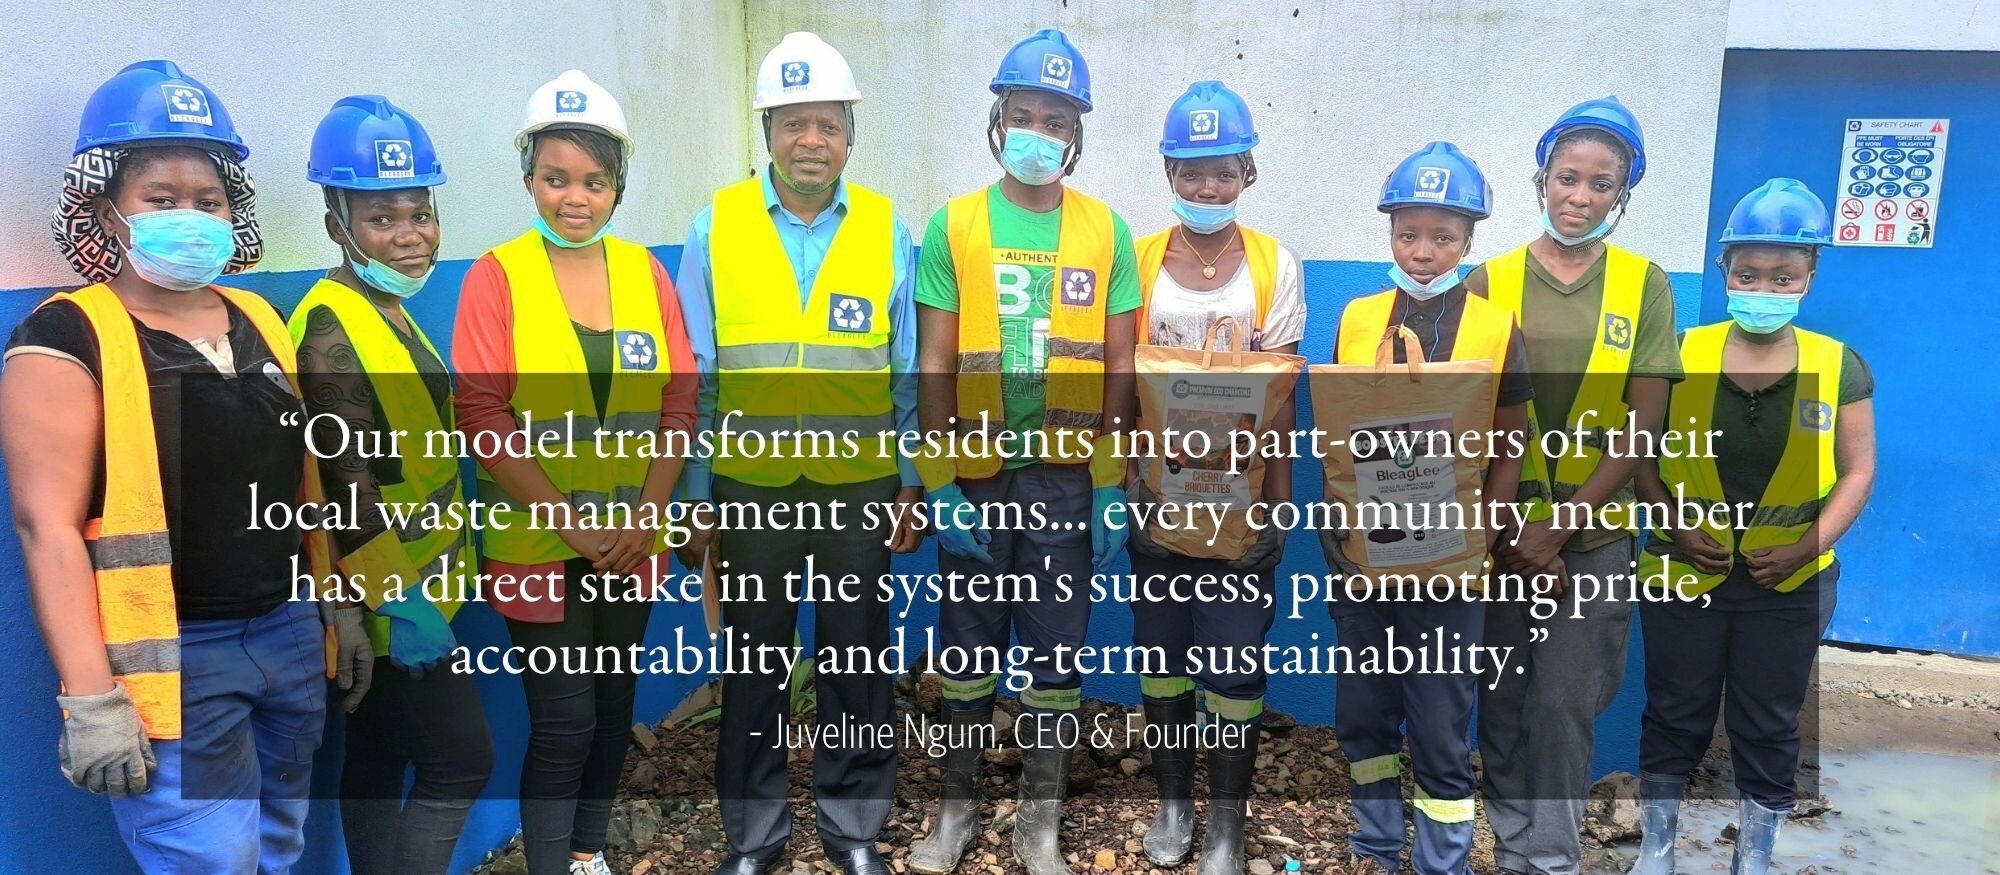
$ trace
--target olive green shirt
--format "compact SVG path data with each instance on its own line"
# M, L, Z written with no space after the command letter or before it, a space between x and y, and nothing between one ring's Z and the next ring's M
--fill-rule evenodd
M1570 413L1596 341L1604 291L1605 259L1601 258L1571 284L1557 282L1530 251L1522 291L1522 328L1534 390L1534 410L1543 430L1565 428L1573 419ZM1684 376L1676 336L1673 291L1666 272L1656 264L1649 264L1641 297L1639 317L1635 326L1629 376L1656 377L1678 382ZM1572 551L1587 551L1617 540L1625 530L1590 529L1577 532L1564 547ZM1484 297L1489 291L1485 264L1470 272L1464 284L1474 293ZM1629 480L1614 493L1612 503L1628 503L1636 499L1634 488Z

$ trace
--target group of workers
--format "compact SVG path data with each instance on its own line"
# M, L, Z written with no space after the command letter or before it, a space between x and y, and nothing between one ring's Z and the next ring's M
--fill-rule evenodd
M1233 559L1182 557L1127 526L1126 508L1158 500L1112 448L1134 417L1134 344L1198 347L1224 317L1248 349L1296 353L1308 318L1299 258L1236 219L1259 139L1243 99L1218 81L1197 82L1169 107L1160 149L1177 224L1139 240L1105 202L1070 187L1093 97L1085 58L1060 30L1041 30L1010 49L992 80L986 142L1004 174L936 211L919 251L886 197L844 178L862 95L844 57L812 33L790 34L761 61L753 103L771 159L766 172L722 188L694 220L677 271L609 231L638 149L616 98L577 70L535 91L516 139L533 227L476 260L460 289L449 363L403 307L437 265L444 167L418 120L380 96L344 97L318 125L307 161L339 259L286 321L261 297L215 284L262 255L246 149L218 96L167 60L132 63L90 97L53 226L61 250L89 286L53 296L14 330L0 387L0 432L36 614L62 686L61 770L77 785L107 795L129 850L147 872L285 873L301 855L311 769L331 698L348 716L340 812L355 873L442 873L495 762L474 679L446 669L457 605L379 586L435 567L578 580L633 573L672 548L688 566L875 579L933 535L944 573L1087 577L1127 551L1138 574L1243 574L1268 593L1285 532L1267 529ZM1821 201L1794 179L1773 179L1738 203L1721 238L1732 320L1674 335L1672 291L1661 267L1606 242L1647 168L1639 122L1610 97L1567 110L1535 146L1542 235L1465 273L1461 263L1494 198L1478 166L1453 143L1429 143L1390 172L1378 203L1390 226L1390 287L1346 305L1332 360L1372 364L1384 336L1411 334L1425 359L1492 362L1494 427L1523 434L1554 422L1587 430L1586 453L1492 460L1486 495L1540 509L1521 530L1487 533L1497 572L1624 573L1639 554L1631 531L1559 528L1549 503L1609 504L1684 492L1746 509L1727 526L1653 531L1646 549L1695 579L1711 605L1646 602L1642 874L1672 872L1676 812L1724 702L1743 811L1732 872L1761 874L1794 791L1800 705L1838 577L1831 550L1864 504L1873 470L1869 372L1839 341L1792 326L1831 224ZM1619 688L1632 602L1605 597L1543 622L1520 603L1339 601L1330 608L1340 639L1354 647L1441 627L1464 644L1521 644L1519 675L1338 675L1335 727L1351 764L1351 873L1399 871L1405 851L1404 762L1414 774L1412 869L1466 874L1477 798L1483 796L1501 872L1575 873L1596 718ZM477 496L511 505L474 543L462 519L388 520L376 505L465 502L455 458L307 452L306 425L358 433L452 429L485 437L708 432L720 416L782 445L806 430L1044 433L1050 447L1089 444L1089 457L875 453L697 458L476 452ZM519 815L529 872L607 875L606 828L630 738L636 674L529 673ZM1142 678L1144 720L1161 728L1210 724L1204 830L1196 842L1196 744L1170 741L1150 751L1160 799L1142 850L1153 865L1240 874L1267 680L1176 665ZM1082 679L1049 655L1085 644L1091 601L1044 585L1034 601L944 601L939 642L949 648L1029 648L1012 855L1032 875L1073 871L1059 840ZM717 875L754 875L791 865L787 754L763 734L790 709L785 676L730 675L724 684L716 783L729 852ZM650 528L534 527L529 505L662 505L692 503L892 502L934 509L873 530L807 533L698 527L683 545ZM906 862L912 872L952 873L981 833L982 728L993 724L997 674L943 673L941 786ZM895 801L895 748L821 748L812 760L819 843L843 875L888 875L875 844ZM497 599L516 646L625 648L643 640L649 604ZM1261 645L1275 618L1272 600L1135 602L1135 639L1164 648ZM331 533L259 526L242 499L253 485L265 495L360 495L359 524ZM1714 458L1645 460L1604 454L1602 436L1632 413L1639 428L1720 429ZM817 711L872 725L895 719L892 676L832 672L817 679ZM869 598L816 605L816 646L887 648L890 605ZM727 602L722 623L746 645L791 645L798 604L775 597ZM1049 524L1012 531L979 526L982 507L1039 502ZM333 586L318 604L291 599L295 554ZM1261 500L1289 501L1291 466L1273 459ZM1476 701L1485 774L1476 780L1467 740ZM1319 532L1329 563L1340 566L1343 531Z

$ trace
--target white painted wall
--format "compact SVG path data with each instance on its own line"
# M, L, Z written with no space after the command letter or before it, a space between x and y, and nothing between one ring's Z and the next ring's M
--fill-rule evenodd
M532 89L568 67L583 69L621 99L639 146L629 192L615 222L618 234L645 243L677 242L713 184L746 173L749 125L734 123L747 91L744 8L737 2L568 2L560 4L434 0L412 5L333 0L311 3L237 4L211 0L56 0L9 5L0 74L9 91L8 109L0 118L0 289L75 284L47 229L83 104L94 87L134 59L169 57L217 92L249 144L267 250L262 270L302 269L330 263L336 253L322 231L322 195L303 175L311 132L335 99L353 93L381 92L417 115L437 142L450 179L440 196L445 258L470 258L525 229L532 218L511 142Z
M1728 11L1727 45L1731 48L1922 50L1945 51L2000 51L2000 7L1986 0L1924 0L1902 3L1873 0L1820 0L1806 5L1792 0L1733 0Z
M864 92L852 178L890 193L915 234L948 197L990 181L1000 173L984 142L989 80L1007 46L1041 26L1065 28L1090 61L1097 109L1085 118L1085 155L1074 183L1109 200L1141 234L1167 226L1171 200L1156 149L1167 105L1193 80L1220 77L1249 99L1264 144L1256 151L1261 179L1243 203L1245 221L1275 233L1306 258L1387 261L1386 222L1373 210L1382 179L1402 157L1432 139L1453 139L1484 167L1496 188L1498 211L1476 238L1475 257L1489 256L1538 234L1531 177L1535 141L1561 111L1579 100L1615 93L1635 109L1648 135L1649 169L1616 240L1678 271L1697 270L1703 249L1728 0L1659 5L1629 0L1411 0L1383 3L1283 0L1112 2L1102 0L750 0L749 60L752 65L789 30L816 30L851 59Z

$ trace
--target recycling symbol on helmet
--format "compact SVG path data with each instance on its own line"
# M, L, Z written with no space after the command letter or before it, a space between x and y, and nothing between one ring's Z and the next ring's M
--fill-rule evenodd
M1050 53L1045 55L1042 71L1042 79L1046 83L1065 87L1069 85L1073 63L1067 58L1058 54Z
M380 162L385 168L399 169L408 165L410 161L409 151L405 143L401 141L386 141L380 144L379 153Z
M556 108L559 113L577 113L585 110L587 102L586 96L582 91L568 90L564 90L556 92Z
M175 109L181 112L193 113L201 111L202 105L201 93L193 88L177 87L169 90L168 95L170 102Z
M788 88L800 87L810 83L810 66L808 62L802 61L791 61L783 64L781 70L781 77L784 86Z
M169 120L175 122L206 124L212 123L206 95L198 88L182 85L162 84L161 89L167 104L167 112Z
M622 362L626 370L649 371L654 369L656 362L656 354L653 339L648 333L637 331L619 332L619 345Z
M1443 201L1451 173L1449 168L1427 166L1418 168L1416 178L1414 196Z
M1189 113L1189 139L1193 141L1216 140L1219 134L1219 113L1217 109L1196 109Z

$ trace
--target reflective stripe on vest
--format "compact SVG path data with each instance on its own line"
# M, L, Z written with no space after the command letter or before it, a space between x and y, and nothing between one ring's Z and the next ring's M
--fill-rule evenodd
M294 311L289 326L294 343L302 341L312 310L323 306L340 325L355 353L386 421L375 425L380 432L402 431L401 483L376 483L382 502L412 508L405 523L386 532L339 560L340 571L362 592L366 606L379 610L390 574L398 577L407 596L437 568L440 557L447 557L445 582L455 593L463 579L462 559L470 566L468 533L450 520L464 520L463 495L458 458L426 453L430 434L442 434L456 425L453 406L448 398L442 419L408 349L376 306L363 294L339 282L323 278L314 285ZM370 615L370 635L380 656L387 652L387 619ZM440 362L444 360L413 318L404 315L416 339ZM448 621L461 606L456 599L435 602ZM440 528L424 529L420 522L431 516L428 507L438 507Z
M734 440L724 440L713 461L715 474L757 486L784 486L802 478L825 484L858 483L896 474L896 445L880 443L876 435L895 430L890 360L895 253L894 213L887 198L848 181L847 210L816 273L808 299L801 305L796 274L764 200L763 182L753 177L720 190L711 212L710 258L717 351L717 428L767 437L733 453ZM822 443L829 437L836 442L850 434L861 450L851 457ZM799 438L800 431L821 434L818 438Z
M1060 207L1058 249L1052 270L1051 313L1044 368L1046 390L1043 429L1049 450L1090 444L1103 425L1103 383L1105 323L1115 245L1113 212L1102 201L1066 187ZM947 232L959 291L957 413L959 433L979 429L983 416L989 433L1005 429L1006 418L1001 389L1001 337L998 286L987 189L951 199L947 207ZM962 454L954 460L919 459L918 466L928 489L934 490L955 477L983 480L1000 472L1004 460L997 452L980 455ZM1064 430L1077 433L1065 439Z
M670 377L668 346L650 254L642 247L611 236L604 239L614 339L613 374L604 417L597 417L586 362L541 236L533 230L492 250L507 278L511 295L516 382L509 401L518 421L538 436L569 433L575 442L550 445L552 451L536 460L553 485L579 513L602 509L613 498L636 500L651 463L643 452L598 459L594 431L600 428L627 436L659 431L663 390ZM551 527L532 528L530 508L515 499L504 513L496 508L492 517L507 528L486 528L482 540L486 557L513 564L539 564L577 557ZM483 465L478 470L482 489L502 494ZM664 549L664 534L653 552Z
M1733 526L1713 526L1713 514L1704 513L1702 529L1730 553L1732 565L1738 554L1796 543L1817 521L1821 506L1838 480L1835 449L1844 345L1829 337L1794 327L1799 361L1785 449L1738 544ZM1668 422L1675 428L1705 434L1712 426L1726 343L1733 321L1687 330L1680 347L1687 377L1671 389ZM1660 458L1660 476L1671 494L1678 485L1687 500L1708 509L1727 500L1713 456ZM1648 585L1663 586L1692 577L1694 582L1682 588L1683 596L1704 593L1723 583L1728 574L1704 574L1683 560L1665 528L1646 545L1649 554L1667 557L1664 578L1656 561L1645 562ZM1774 587L1781 592L1790 592L1831 565L1835 554L1828 549Z
M133 318L110 287L100 284L49 297L41 306L63 299L78 307L91 329L98 349L103 422L103 515L86 523L84 535L94 571L100 625L112 675L125 686L149 738L169 741L182 738L180 647L169 532L167 526L150 392L150 379ZM211 287L252 322L288 379L295 398L298 394L294 348L274 308L254 294L220 287ZM308 532L302 542L310 569L324 581L329 573L327 540L323 531ZM302 501L321 502L316 462L303 458Z
M1580 428L1586 435L1579 447L1558 459L1551 478L1547 459L1538 451L1528 453L1523 462L1523 473L1518 500L1527 505L1528 519L1538 521L1550 517L1549 503L1568 501L1590 476L1602 455L1604 430L1624 428L1628 410L1624 396L1650 262L1643 257L1606 244L1603 293L1590 358L1571 409L1553 427L1575 434ZM1525 324L1524 287L1530 248L1526 244L1486 262L1489 301L1514 315L1517 324ZM1529 441L1538 449L1544 420L1531 400L1528 405Z
M1274 238L1238 223L1254 291L1253 332L1261 332L1265 326L1274 296L1278 266L1278 245ZM1136 343L1150 344L1147 313L1151 305L1153 288L1163 267L1166 248L1178 225L1139 239L1136 243L1137 264L1143 305L1137 313Z

